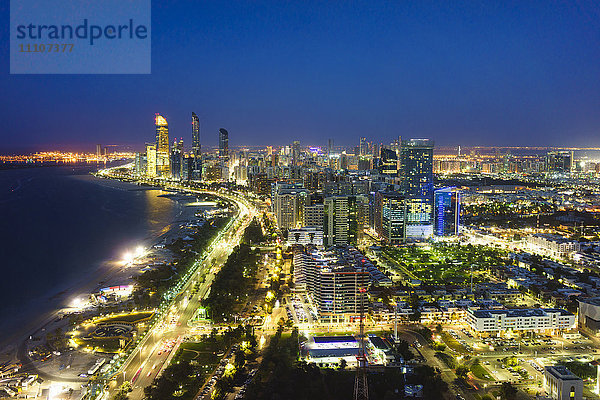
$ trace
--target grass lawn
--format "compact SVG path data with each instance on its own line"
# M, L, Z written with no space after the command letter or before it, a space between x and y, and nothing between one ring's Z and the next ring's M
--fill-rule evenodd
M446 332L442 332L441 336L444 342L448 347L456 352L463 354L469 353L467 351L462 344L459 343L456 339Z
M453 369L457 367L457 362L455 358L451 355L443 352L438 352L434 355L442 360L448 367Z
M474 376L475 376L480 379L485 380L491 381L493 380L492 376L487 369L480 364L475 364L471 365L470 369Z
M94 339L85 340L81 339L76 339L75 342L79 345L85 346L96 349L97 351L109 353L114 353L122 350L120 347L120 338L96 338ZM129 340L126 344L125 349L131 343Z
M416 278L427 283L451 282L458 284L465 284L470 280L471 268L473 266L473 282L487 281L486 272L492 266L505 264L505 252L493 248L482 246L467 246L439 244L430 246L418 247L414 246L402 247L388 247L384 249L383 256L396 263L395 268L409 278Z
M100 319L95 322L96 324L117 323L121 322L134 324L142 321L150 319L155 312L149 311L144 312L139 312L126 314L122 314L108 317L106 318Z
M215 352L213 348L215 347L204 341L202 342L192 342L182 343L173 361L176 362L180 360L195 361L202 365L211 365L216 366L219 362L221 358L216 354L220 351Z

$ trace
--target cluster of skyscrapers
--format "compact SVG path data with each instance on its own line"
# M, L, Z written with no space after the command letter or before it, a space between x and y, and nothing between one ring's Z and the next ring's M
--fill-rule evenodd
M294 277L297 290L307 290L317 308L319 321L343 324L355 320L366 309L365 289L371 281L380 286L389 286L393 282L356 248L368 234L390 244L396 244L458 234L460 223L460 193L455 187L435 188L433 178L433 141L425 139L398 140L389 146L379 146L378 158L371 155L372 146L363 137L354 153L342 153L348 160L358 154L358 160L367 169L340 169L331 167L341 165L334 160L342 157L333 155L333 148L328 148L326 162L311 168L312 151L298 153L303 161L295 166L296 152L292 146L291 166L308 169L301 172L302 179L277 179L272 182L270 194L272 209L280 229L288 234L288 244L294 247Z
M434 189L433 172L433 141L426 139L395 140L390 145L374 144L363 137L352 151L338 151L330 138L325 151L319 147L301 148L299 140L278 149L271 146L259 151L241 149L231 152L229 146L229 132L221 127L218 132L218 151L202 153L200 139L200 119L196 113L191 114L192 147L190 152L185 152L182 140L169 143L169 128L166 118L158 113L155 117L155 142L146 144L146 153L137 153L135 162L136 174L153 178L210 182L217 181L245 186L258 195L270 197L272 210L282 231L311 227L321 232L324 246L354 245L360 242L366 234L376 235L390 244L396 244L438 236L456 235L459 231L460 192L453 188Z
M460 192L455 188L434 189L433 174L433 141L426 139L412 139L396 142L389 147L381 146L379 158L364 157L372 167L367 170L346 171L342 172L328 168L306 171L300 179L274 180L271 185L272 210L277 220L280 229L294 232L303 227L322 228L324 246L343 245L354 245L360 242L365 234L375 234L388 243L397 244L413 240L427 239L433 236L447 236L459 234L460 221ZM367 151L369 147L362 137L358 153ZM322 174L322 180L314 179L314 174ZM328 164L331 164L331 150L328 150Z
M198 115L192 111L192 145L191 152L185 153L183 139L175 140L171 146L169 142L169 130L168 123L165 117L157 113L155 117L155 142L145 144L145 153L136 153L135 160L135 170L137 175L163 179L180 180L192 180L199 181L203 179L203 173L207 177L217 180L223 178L228 179L228 156L229 152L228 143L228 132L223 128L219 130L219 149L218 158L207 155L203 156L201 151L200 132L200 120Z

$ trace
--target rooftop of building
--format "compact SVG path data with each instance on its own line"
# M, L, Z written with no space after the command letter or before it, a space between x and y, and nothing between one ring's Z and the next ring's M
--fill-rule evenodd
M345 335L341 336L314 336L313 339L315 343L330 343L351 342L356 342L356 340L354 336L348 335Z
M554 366L546 366L545 368L546 372L558 379L565 380L581 380L581 378L574 374L564 366L560 365L556 365Z
M532 309L496 309L474 310L469 310L475 317L480 318L492 318L493 315L498 315L502 314L508 317L542 317L546 316L550 313L560 313L561 316L571 316L574 315L565 310L561 309L550 309L534 308Z
M561 236L543 233L538 233L531 235L531 236L535 238L540 238L557 243L569 243L576 242L572 240Z
M600 297L592 297L594 298L578 299L579 302L588 304L596 306L600 306Z

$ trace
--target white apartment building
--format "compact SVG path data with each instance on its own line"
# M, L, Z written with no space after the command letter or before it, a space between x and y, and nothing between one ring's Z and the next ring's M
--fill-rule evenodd
M286 230L292 228L296 228L299 224L300 208L297 194L285 193L287 194L278 194L272 199L273 203L273 209L277 222L278 227L282 230Z
M509 309L477 310L469 309L466 315L466 319L468 324L472 330L479 334L499 334L508 331L523 331L540 332L563 331L574 329L576 326L576 316L562 309L540 309Z
M302 223L302 209L308 191L303 188L301 184L295 184L280 182L273 184L271 192L272 211L276 217L278 228L282 230L286 230L299 227Z
M558 258L563 258L567 257L573 253L580 251L581 247L579 242L567 239L560 236L545 234L535 234L527 237L527 245L534 250L541 250L551 256Z

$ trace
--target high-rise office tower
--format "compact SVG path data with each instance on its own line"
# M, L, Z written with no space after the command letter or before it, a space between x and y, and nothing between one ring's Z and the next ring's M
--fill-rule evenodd
M225 128L220 128L219 131L219 157L224 161L228 161L229 153L229 143L228 132Z
M134 165L135 167L135 174L138 176L146 175L147 173L147 155L146 153L142 153L136 152L135 155Z
M357 154L362 156L367 154L368 150L367 142L365 137L361 137L359 143L359 154Z
M380 157L380 151L381 145L377 143L373 143L371 147L372 154L373 158L377 158Z
M155 142L150 144L146 144L146 157L147 155L146 164L146 175L149 177L157 177L157 161L156 146Z
M426 199L433 202L433 152L434 144L432 140L428 139L412 139L408 140L403 140L400 152L400 165L401 188L404 195Z
M327 246L340 245L356 245L363 237L363 233L365 217L365 204L368 205L368 198L365 196L333 196L325 198L324 203L324 241Z
M218 167L220 171L219 175L221 180L228 181L230 176L229 171L229 142L228 131L222 127L219 131L219 158Z
M296 166L300 165L300 142L298 141L294 141L292 145L292 165Z
M201 147L200 140L200 124L198 115L194 112L192 112L192 151L194 152L198 151L199 152Z
M202 164L201 148L200 137L200 123L198 115L192 111L192 169L191 180L201 180Z
M406 225L405 229L407 238L423 239L429 237L433 234L433 153L434 144L432 140L426 139L411 139L402 141L400 152L400 161L401 193L406 196Z
M182 175L183 163L184 149L183 138L179 142L175 139L171 152L170 167L171 165L171 177L176 180L182 180Z
M305 203L303 207L302 216L302 225L304 226L317 227L322 230L323 229L324 215L324 206L322 203L318 204L309 204Z
M284 230L300 227L302 220L302 212L308 192L301 183L292 183L278 182L272 186L272 210L276 218L279 229Z
M461 197L460 191L453 187L449 187L436 190L434 193L434 218L435 222L434 227L434 233L438 236L449 236L458 235L460 232L460 219Z
M397 155L396 151L391 149L385 148L381 148L381 150L378 169L380 174L392 177L398 176L398 164Z
M102 156L102 145L100 144L96 144L96 154L97 158L101 158Z
M394 244L399 244L405 242L406 201L405 203L405 197L395 192L375 192L375 207L374 214L375 230L387 243Z
M573 168L573 151L554 151L552 152L548 152L546 157L547 163L547 168L548 172L565 173L570 173Z
M327 165L328 167L332 167L333 163L332 157L333 153L334 142L333 139L328 139L327 152Z
M168 123L164 117L157 113L155 116L156 136L156 175L160 177L166 178L170 176L170 157L169 146Z

